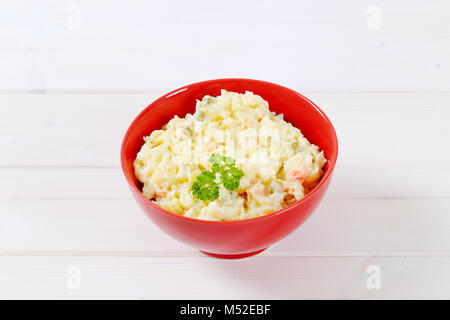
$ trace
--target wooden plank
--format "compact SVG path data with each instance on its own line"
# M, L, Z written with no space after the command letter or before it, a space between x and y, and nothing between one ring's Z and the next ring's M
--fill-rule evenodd
M131 199L131 195L127 186L124 175L119 167L108 168L74 167L37 167L11 168L0 168L0 199L4 200L51 199L70 199L74 200L78 199L107 200L122 200Z
M155 226L140 210L132 200L16 200L18 201L0 201L0 209L2 220L0 227L0 252L7 254L35 254L41 252L57 254L61 253L111 255L118 252L122 255L192 255L196 251L170 238ZM296 256L322 256L389 255L450 255L450 202L448 198L392 199L356 199L326 198L309 220L295 232L268 250L269 255Z
M366 166L389 165L407 166L412 165L431 165L448 166L449 162L443 157L450 149L444 147L450 138L450 133L446 124L450 119L450 109L448 105L450 101L450 92L433 93L417 92L388 92L358 93L350 94L340 93L325 95L312 93L310 97L328 114L335 127L338 136L340 147L339 163L347 165L362 165Z
M41 199L54 200L126 200L131 198L123 173L119 167L104 168L92 167L0 167L0 200L37 200ZM437 198L450 197L450 167L439 167L433 170L426 166L349 166L339 165L334 173L332 183L328 191L327 198L346 198L350 199L363 198L393 199L398 198Z
M308 258L274 257L263 255L243 260L227 261L204 257L199 255L195 257L145 257L135 258L113 257L0 257L0 299L54 298L61 299L192 299L280 299L450 299L450 257L444 257L352 257L330 258L312 257ZM372 275L367 273L368 267L374 265L380 268L380 289L369 290L367 284L368 278ZM68 270L80 271L76 276Z
M0 142L3 158L0 164L16 166L31 165L46 165L50 166L71 165L118 166L120 159L120 145L127 128L137 114L157 97L154 95L61 95L0 95L0 102L11 107L0 109L1 136Z
M48 0L38 4L21 1L2 4L0 12L0 38L0 68L7 77L0 77L0 89L44 90L49 89L139 89L175 87L199 80L221 77L248 77L264 79L299 88L332 88L449 89L448 67L450 63L449 22L447 18L450 4L446 0L427 2L383 1L376 4L376 12L367 9L372 4L354 0L339 4L328 1L320 4L286 0L280 1L260 1L256 7L252 1L229 0L225 3L220 1L168 2L148 2L136 0L126 4L103 1L80 1L74 4ZM21 10L26 5L29 10Z
M0 166L117 166L119 162L119 150L124 133L135 116L159 94L118 94L114 95L90 94L78 94L26 95L6 94L0 96L0 104L10 106L0 110L0 149L2 153ZM450 133L447 126L450 120L450 110L448 106L450 99L450 92L418 93L411 92L395 93L325 93L304 91L304 93L318 103L329 115L335 125L340 143L339 163L346 165L384 166L388 165L411 166L447 166L450 155L450 149L444 148L450 139Z

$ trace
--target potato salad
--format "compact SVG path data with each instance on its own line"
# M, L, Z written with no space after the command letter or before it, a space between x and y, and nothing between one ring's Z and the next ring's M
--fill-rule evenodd
M154 131L144 139L144 143L134 162L135 175L142 184L142 191L145 196L159 206L171 212L188 217L207 220L228 221L252 218L268 214L281 209L303 198L320 181L326 161L323 152L304 137L299 129L284 120L282 115L270 111L268 102L261 97L250 92L242 94L222 90L218 97L206 96L201 100L197 100L195 112L182 118L176 116L160 129Z

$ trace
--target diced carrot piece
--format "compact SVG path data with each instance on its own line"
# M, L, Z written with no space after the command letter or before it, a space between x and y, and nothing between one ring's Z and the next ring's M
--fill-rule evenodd
M258 183L253 186L253 187L248 190L249 197L252 199L253 199L253 197L257 195L261 195L264 196L265 194L264 189L264 185L260 183Z
M304 181L308 174L308 168L303 166L298 166L300 167L296 167L291 170L288 175L288 179L298 181Z

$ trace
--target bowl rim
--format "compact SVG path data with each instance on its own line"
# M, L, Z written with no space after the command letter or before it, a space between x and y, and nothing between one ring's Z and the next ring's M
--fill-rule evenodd
M227 224L242 224L265 220L285 213L309 200L315 194L324 187L325 183L329 180L331 176L337 161L338 151L338 139L333 124L325 113L312 101L301 94L291 89L271 82L261 80L242 78L221 78L219 79L214 79L197 82L180 87L165 94L152 102L138 114L128 128L123 139L120 152L121 158L121 167L129 187L145 202L159 211L177 218L196 223L229 225ZM320 181L309 193L299 200L288 206L274 212L257 217L245 219L227 221L205 220L188 217L171 212L159 206L143 195L142 191L138 189L130 179L125 170L126 157L124 152L126 143L129 139L130 134L137 122L151 109L160 101L180 92L187 90L192 87L217 82L235 82L242 81L264 84L288 91L299 97L307 102L319 113L323 116L330 126L331 130L331 138L336 147L335 159L329 160L329 167L327 171L323 176Z

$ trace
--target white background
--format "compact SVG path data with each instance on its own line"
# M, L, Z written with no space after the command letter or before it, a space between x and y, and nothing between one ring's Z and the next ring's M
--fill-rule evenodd
M450 1L236 1L133 1L22 1L1 1L0 7L0 298L220 298L227 299L292 298L450 298L450 129ZM191 82L221 77L247 77L275 82L295 89L312 99L329 115L336 128L341 148L333 182L321 206L299 230L258 256L242 260L227 261L210 258L169 238L146 218L131 198L119 166L119 149L124 132L138 112L163 93ZM380 268L381 289L371 289L367 268L373 264Z

